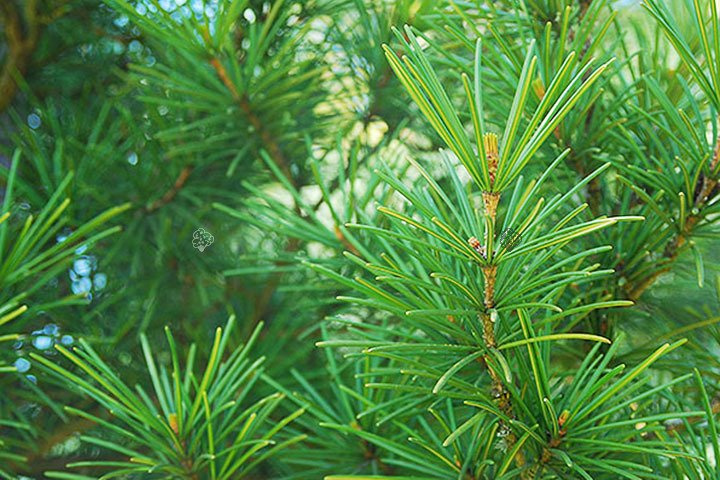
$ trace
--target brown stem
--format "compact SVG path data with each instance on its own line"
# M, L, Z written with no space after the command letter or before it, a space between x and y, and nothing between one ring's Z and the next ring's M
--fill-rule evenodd
M497 212L497 208L500 198L500 194L496 192L483 192L482 197L486 213L494 220L496 216Z
M487 350L495 350L497 346L494 330L494 323L490 311L495 305L495 288L497 272L497 265L489 265L481 267L484 283L484 304L485 310L480 312L479 316L483 329L483 339ZM511 419L515 418L510 392L506 387L501 375L491 367L491 355L485 355L484 360L492 381L492 394L500 411L507 417ZM483 192L486 212L490 217L492 223L495 224L500 194L496 192ZM500 430L506 433L505 438L509 450L517 443L517 437L510 427L505 422L501 422ZM515 455L515 461L518 467L523 468L526 463L524 454L520 449ZM489 157L489 170L494 178L496 167ZM489 151L493 154L495 153L490 145ZM489 145L486 138L486 147Z
M291 174L288 162L280 146L273 136L253 109L247 96L240 94L224 66L216 56L209 61L221 81L225 85L255 131L273 161L294 188L299 188L298 184ZM273 295L282 278L282 273L275 273L267 283L258 297L255 305L252 325L262 319L268 308ZM343 246L354 254L359 254L358 250L350 243L336 225L335 230L336 236ZM292 238L285 247L285 253L291 253L299 250L300 244L298 239ZM300 217L304 216L297 203L294 210ZM286 262L275 262L279 266Z
M703 180L702 187L695 199L695 205L701 205L708 201L711 194L718 184L718 180L713 176L720 160L720 134L718 134L713 152L713 155L710 166L710 176L703 176ZM720 116L718 119L718 123L720 123Z
M492 395L499 409L504 415L510 419L516 418L514 412L510 392L506 387L501 375L490 366L490 355L485 355L484 360L491 378L492 384ZM493 350L497 348L494 332L494 325L489 314L485 312L480 312L479 317L483 326L483 333L485 345L489 350ZM501 430L505 432L505 437L508 449L510 449L517 443L517 437L508 424L501 420ZM526 459L521 449L515 455L515 461L518 467L524 467L526 463Z
M193 168L192 166L188 165L183 168L171 188L163 194L163 196L146 207L146 212L151 213L170 203L177 195L184 186L188 179Z
M217 57L213 57L210 62L219 78L230 92L233 98L240 107L243 112L266 148L271 158L289 181L296 186L288 166L288 163L279 144L275 141L274 136L270 133L252 107L247 96L240 94L229 76L225 67Z
M247 96L240 94L219 58L213 57L210 62L218 77L228 90L245 115L248 121L257 134L272 160L293 187L297 188L298 186L290 171L285 155L273 136L253 109ZM253 317L253 324L262 319L268 308L272 297L282 278L282 273L275 273L264 287L256 302ZM285 247L285 252L290 253L298 250L300 243L297 239L291 239ZM296 203L295 208L296 213L303 215ZM276 262L276 265L283 265L285 262Z
M710 175L702 177L694 203L695 207L699 209L706 204L718 185L718 180L713 176L717 167L720 162L720 133L717 138L713 151L713 156L710 165ZM684 227L667 246L664 253L664 257L669 260L670 264L674 263L697 225L703 218L701 213L696 215L690 214L687 217ZM632 285L628 284L627 289L629 298L634 301L638 299L661 275L671 270L671 264L665 267L656 271L637 285ZM720 123L720 116L717 121Z
M487 310L488 309L494 308L495 303L494 300L496 277L497 271L497 266L492 265L482 268L483 273L485 282L484 291L484 304ZM492 346L495 347L494 336L494 332L493 334L493 339Z

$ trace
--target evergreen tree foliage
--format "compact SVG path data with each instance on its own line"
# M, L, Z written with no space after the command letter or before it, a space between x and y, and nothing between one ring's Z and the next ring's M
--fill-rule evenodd
M0 13L0 479L323 479L331 480L720 479L720 326L720 255L720 3L714 0L386 0L4 0Z

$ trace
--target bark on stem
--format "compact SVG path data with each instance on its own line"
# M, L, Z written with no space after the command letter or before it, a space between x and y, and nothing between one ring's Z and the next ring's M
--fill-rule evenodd
M709 175L703 177L697 194L694 200L694 206L699 209L710 199L713 193L718 186L719 181L714 176L715 171L720 163L720 133L719 133L714 146ZM665 250L664 256L672 263L676 260L687 240L692 234L693 230L702 219L701 214L694 215L690 214L687 218L685 224L684 229L676 235L674 239L670 242ZM628 291L628 295L631 300L635 301L663 274L671 270L671 266L669 265L664 268L658 270L644 280L637 286L630 285ZM718 117L718 122L720 125L720 117Z
M497 208L500 198L500 194L495 192L483 192L482 197L485 209L488 215L494 220L496 216L497 212Z
M260 118L255 112L246 95L241 95L219 58L211 57L210 63L220 80L225 86L252 126L260 139L263 146L268 152L271 159L294 188L298 189L298 184L291 174L289 165L280 145L275 139L274 135L268 130ZM282 273L274 273L258 297L253 314L252 324L256 324L265 314L270 304L272 297L282 278ZM299 240L291 237L284 249L286 253L292 253L298 250L300 246ZM303 216L302 212L296 202L295 211L299 216ZM285 264L281 260L274 263L279 266Z
M497 346L494 330L494 323L490 311L495 305L495 289L497 270L497 265L482 266L484 285L484 310L479 313L479 318L483 328L483 339L487 350L495 350ZM499 373L495 371L491 365L490 355L485 355L484 360L492 381L492 395L500 411L507 417L511 419L515 419L510 393L506 387L503 379ZM486 212L490 218L491 222L495 224L500 194L496 192L483 192L483 199L485 203ZM501 422L501 430L505 435L508 451L517 443L517 437L511 427L504 422ZM525 466L526 462L523 452L519 449L515 456L515 464L521 468ZM497 165L488 158L491 176L494 181ZM486 148L492 154L497 152ZM486 147L488 143L486 138Z
M210 61L218 77L229 91L233 98L245 115L247 119L257 133L263 145L267 150L271 158L289 181L296 186L289 169L288 163L280 146L253 109L246 95L241 95L229 75L225 67L217 57L213 57Z
M151 213L159 209L173 201L174 199L182 189L186 183L192 171L193 167L189 165L183 168L171 188L164 193L162 197L158 199L146 207L146 212Z

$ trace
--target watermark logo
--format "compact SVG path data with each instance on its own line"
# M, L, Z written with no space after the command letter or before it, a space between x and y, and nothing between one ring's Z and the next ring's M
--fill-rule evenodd
M501 234L499 238L499 242L500 246L504 248L508 251L512 251L514 247L520 243L522 239L521 235L517 232L511 227L504 230Z
M214 242L214 236L203 228L198 228L193 234L193 238L192 243L193 247L197 249L202 252Z

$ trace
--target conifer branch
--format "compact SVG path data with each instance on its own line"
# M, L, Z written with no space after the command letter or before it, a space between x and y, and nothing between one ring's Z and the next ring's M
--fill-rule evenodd
M284 154L280 146L267 129L262 121L253 109L246 95L241 95L229 75L225 67L218 57L212 57L210 62L218 77L230 92L233 98L245 115L247 119L259 137L270 156L288 180L295 186L297 185L290 171L288 163Z
M280 146L253 109L246 95L241 95L229 75L225 67L218 57L212 57L210 62L218 77L230 92L233 98L243 112L267 151L271 159L294 188L298 189L298 184L291 173L287 160ZM257 324L263 317L267 311L274 293L282 280L283 274L278 272L273 274L258 296L254 306L254 311L251 324ZM285 247L285 253L291 253L297 251L300 246L300 241L296 238L290 238ZM296 214L303 216L297 203L295 209ZM286 262L278 261L275 266L284 266Z
M485 310L478 314L483 328L483 338L486 348L490 351L497 350L497 343L495 335L494 319L491 312L495 305L495 287L497 275L497 265L491 264L481 267L484 283L484 304ZM516 419L510 393L505 384L501 374L491 367L491 355L484 355L484 361L492 380L492 395L500 409L507 418ZM496 134L486 134L483 138L485 157L491 182L490 189L495 180L497 171L499 154ZM501 194L497 192L483 191L482 196L484 202L486 214L489 218L490 224L494 226L496 224L497 210ZM502 422L500 428L505 430L508 451L512 449L517 442L517 435L510 426ZM518 449L515 455L515 461L518 467L524 467L526 462L522 449ZM485 245L491 244L486 237ZM490 252L485 253L489 256Z
M719 18L715 2L689 0L690 22L675 22L676 8L667 0L644 0L659 24L618 13L622 6L598 0L521 2L526 8L512 12L512 2L402 2L378 8L363 2L255 2L224 0L181 6L123 0L107 0L68 41L80 49L37 49L25 70L33 79L55 77L68 99L34 84L0 120L29 161L7 167L0 219L0 346L0 385L7 394L0 402L0 478L27 472L53 478L155 475L190 480L252 478L539 480L562 478L718 478L720 397L714 391L718 318L712 288L697 289L686 311L695 322L676 329L684 295L673 292L640 343L620 341L628 325L614 319L646 313L625 298L638 296L692 248L700 282L706 277L702 257L717 234L720 138L707 141L707 112L720 110ZM168 221L193 222L192 201L207 193L237 205L212 204L240 224L226 244L243 255L239 261L212 249L201 257L186 246L169 252L170 266L152 260L169 245ZM142 199L121 240L104 241L117 227L86 235L112 214L83 225L84 208L67 210L66 195L105 203L124 195ZM122 151L130 145L151 160L158 152L142 136L161 140L171 158L186 158L172 173L126 166ZM77 399L65 411L81 420L39 431L28 421L68 402L60 388L90 399L100 410ZM230 328L207 335L221 311L242 311L241 329L254 331L244 346ZM25 29L24 5L86 5L86 0L0 0L0 9L15 8ZM33 325L48 301L74 308L69 316L57 309L57 328ZM58 289L93 293L91 304L78 305L76 296L58 301L45 283L57 278ZM55 455L76 430L82 443L104 451L91 459L78 458L88 447ZM130 71L122 76L64 75L67 59L82 74L107 65ZM682 67L657 50L662 29L681 57ZM166 330L166 352L156 322L180 318L177 337ZM392 71L415 103L409 106L390 83ZM604 336L578 331L597 322L614 327ZM113 166L112 181L99 180L97 160ZM37 387L11 389L23 375L37 377ZM686 340L662 343L680 336L698 336L691 349L677 350ZM388 27L406 19L414 23L387 39ZM103 292L103 275L86 265L100 266L114 284ZM388 125L378 142L371 117ZM227 162L227 168L198 169L208 161ZM140 346L126 341L140 324ZM211 215L207 228L220 229L223 220ZM398 147L404 152L398 161L383 161ZM441 145L437 163L423 155ZM118 290L115 278L138 287ZM308 155L295 154L305 136ZM49 337L58 353L41 348ZM48 31L50 41L68 26ZM576 342L595 342L589 353ZM386 43L386 64L377 45ZM148 196L147 185L164 185Z
M152 213L161 208L174 200L177 195L182 189L186 183L193 169L192 165L188 165L183 168L173 184L161 197L146 207L146 213Z
M718 179L716 178L718 166L720 162L720 133L718 133L712 155L711 161L709 167L709 175L703 175L702 185L695 199L696 206L701 206L707 203L710 199L718 183ZM717 122L720 129L720 114L717 119Z
M634 301L640 298L644 292L654 284L658 278L672 269L672 264L676 261L687 241L692 235L694 230L704 217L702 209L712 197L718 185L718 179L714 177L720 161L720 134L718 134L712 151L712 155L709 167L709 175L703 175L696 188L697 194L694 200L694 205L698 210L697 214L692 213L688 215L683 229L677 233L667 246L663 255L668 265L656 271L637 285L629 285L628 298ZM720 116L717 121L720 125Z

